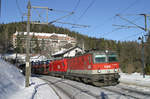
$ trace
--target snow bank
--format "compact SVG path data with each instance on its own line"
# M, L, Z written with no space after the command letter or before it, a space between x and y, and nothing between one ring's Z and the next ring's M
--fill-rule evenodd
M59 98L56 94L50 86L49 88L49 85L43 81L35 77L33 77L29 80L31 80L31 86L27 88L25 88L22 90L16 93L15 95L11 96L11 99L59 99Z
M0 99L6 99L12 94L20 89L24 86L24 77L19 71L16 67L8 63L7 63L4 61L0 59Z
M145 87L150 87L150 75L145 75L145 78L142 77L144 76L139 73L128 74L124 73L120 73L120 77L121 76L119 80L121 83L131 84Z
M16 67L6 62L1 59L0 60L0 99L51 99L49 98L54 99L59 99L59 98L53 90L48 84L41 80L35 77L31 77L30 79L30 83L32 85L26 88L25 87L25 82L24 84L25 80L24 77L19 71Z

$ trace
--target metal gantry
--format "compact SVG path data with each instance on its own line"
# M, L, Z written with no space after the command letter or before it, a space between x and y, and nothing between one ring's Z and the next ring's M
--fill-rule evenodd
M116 16L120 17L121 19L126 21L131 24L135 26L130 26L118 25L114 25L116 26L130 28L132 27L133 28L137 27L135 28L139 28L145 31L146 32L148 32L147 34L149 35L149 29L147 27L147 17L149 17L150 15L148 14L138 14L136 15L144 16L144 19L145 27L142 27L127 19L118 14ZM144 36L138 38L138 40L141 40L142 47L141 52L141 56L142 66L142 70L143 78L145 78L145 61L144 57L145 59L144 52L145 49L144 48L145 46L144 37L148 35L144 35Z

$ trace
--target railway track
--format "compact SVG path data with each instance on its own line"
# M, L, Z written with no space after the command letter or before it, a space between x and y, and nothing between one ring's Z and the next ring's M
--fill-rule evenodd
M116 90L114 86L111 87L111 86L107 88L99 88L102 89L106 90L110 92L111 90L111 92L115 92L116 93L124 96L129 98L140 99L148 99L150 97L150 93L141 92L136 90L134 90L120 86L117 86ZM85 91L90 95L94 96L98 99L101 99L101 96L99 95L97 95L87 90ZM81 88L80 87L72 85L68 83L65 83L80 90L86 90Z
M135 93L143 95L148 96L150 97L150 92L146 91L142 91L138 89L136 89L136 90L130 87L123 86L121 85L116 86L120 88L121 88L121 89L130 91L131 92L135 92Z
M88 85L82 84L84 83L75 82L67 80L66 80L59 78L60 79L55 81L55 79L57 78L48 76L46 77L39 77L49 83L50 86L54 86L57 92L58 90L59 90L67 96L69 98L63 98L63 97L59 99L111 99L113 97L113 99L114 99L114 97L120 97L119 99L123 97L123 99L149 99L150 95L150 93L141 92L134 89L128 88L124 86L119 85L115 86L103 87L96 87ZM60 94L61 92L57 93L61 96Z
M124 86L118 85L117 86L113 86L107 87L102 88L102 89L113 92L120 94L126 97L130 97L136 99L149 99L150 95L150 93L146 92L144 92L134 89L129 88Z
M101 99L100 96L98 96L88 91L76 86L72 85L68 83L64 82L64 80L62 80L55 82L52 81L44 78L40 78L42 79L49 83L51 85L52 85L60 90L62 91L60 92L62 92L70 99L85 99L83 98L88 99ZM72 89L72 93L69 89L69 91L65 90L67 89L66 87L69 87L67 88ZM60 95L59 94L60 99L62 99ZM64 88L65 85L65 89Z
M52 88L55 92L59 98L60 99L71 99L71 95L68 93L62 88L54 84L55 83L46 79L40 78L43 80L47 82L50 87L52 87ZM62 94L63 94L63 95L62 96Z

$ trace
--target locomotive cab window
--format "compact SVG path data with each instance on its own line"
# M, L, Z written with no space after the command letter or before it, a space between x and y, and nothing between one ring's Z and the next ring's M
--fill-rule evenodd
M95 63L99 63L106 62L106 55L95 55Z
M108 61L111 62L117 62L118 60L117 55L108 55Z

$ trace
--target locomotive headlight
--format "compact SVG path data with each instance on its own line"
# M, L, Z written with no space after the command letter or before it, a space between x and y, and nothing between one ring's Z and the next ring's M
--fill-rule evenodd
M117 72L117 69L115 67L114 72Z
M102 71L100 70L96 71L99 73Z
M108 50L105 50L106 53L108 53Z

